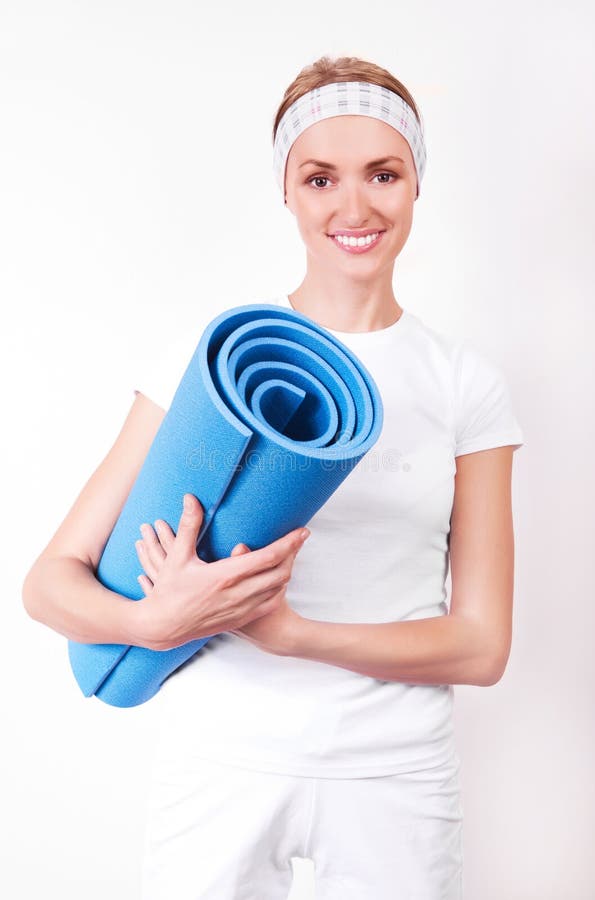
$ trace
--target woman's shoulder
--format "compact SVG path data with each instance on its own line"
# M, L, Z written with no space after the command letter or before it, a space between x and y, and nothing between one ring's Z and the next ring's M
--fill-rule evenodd
M446 334L428 325L418 316L412 316L414 322L413 333L418 335L419 345L416 350L424 345L427 359L439 359L439 371L446 372L449 381L456 422L455 456L510 443L516 449L524 443L523 431L516 416L507 373L502 365L473 339L463 335Z
M498 368L490 354L486 351L473 339L465 335L449 333L437 329L429 324L417 314L408 311L410 334L416 335L419 342L424 344L445 358L456 375L463 367L467 369L473 368L485 371Z

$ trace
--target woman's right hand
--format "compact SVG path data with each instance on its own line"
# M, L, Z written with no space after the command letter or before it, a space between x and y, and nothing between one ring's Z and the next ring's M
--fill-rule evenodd
M164 520L157 520L158 537L151 526L145 524L142 530L143 540L136 543L138 555L145 574L139 578L146 596L139 601L143 628L143 646L155 650L168 650L194 640L239 628L252 620L273 611L280 589L289 582L295 558L304 541L301 526L263 548L207 563L196 554L196 544L204 516L202 505L194 495L186 493L184 506L176 535Z

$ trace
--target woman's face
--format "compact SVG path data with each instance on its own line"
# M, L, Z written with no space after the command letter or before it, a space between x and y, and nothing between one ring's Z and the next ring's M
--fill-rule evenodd
M310 258L323 266L339 266L353 277L370 277L392 264L406 242L411 229L417 182L412 152L405 138L391 126L375 118L356 115L343 115L322 120L304 130L291 147L286 166L286 203L295 217ZM381 233L369 248L350 253L332 236L345 231L354 233L372 231Z

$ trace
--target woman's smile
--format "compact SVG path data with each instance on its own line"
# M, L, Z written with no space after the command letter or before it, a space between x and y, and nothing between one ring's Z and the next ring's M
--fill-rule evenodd
M327 235L339 249L345 252L353 254L358 254L367 252L377 245L381 239L385 231L377 231L361 237L351 236L340 234Z

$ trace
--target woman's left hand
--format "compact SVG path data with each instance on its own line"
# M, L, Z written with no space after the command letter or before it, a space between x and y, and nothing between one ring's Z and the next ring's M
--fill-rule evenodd
M277 655L290 655L292 640L303 618L288 605L285 592L287 588L283 587L276 596L279 600L279 604L274 610L255 619L238 629L230 629L232 633L249 641L264 651ZM238 544L232 551L231 556L236 556L250 551L246 544Z

